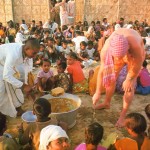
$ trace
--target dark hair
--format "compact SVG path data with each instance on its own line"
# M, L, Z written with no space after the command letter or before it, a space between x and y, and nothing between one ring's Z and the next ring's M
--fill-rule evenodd
M58 66L65 70L67 66L66 62L61 62Z
M53 41L55 40L51 37L47 37L46 39L47 43L49 41Z
M0 133L4 132L3 131L6 127L6 116L0 113Z
M25 20L23 18L22 20L22 24L25 24Z
M50 35L50 31L49 30L45 30L44 33L44 34L49 33Z
M25 46L24 44L25 48L25 49L29 49L38 50L40 49L40 45L38 40L35 38L29 38L29 39L25 41Z
M34 102L33 107L33 108L35 115L42 117L48 117L51 112L51 105L49 101L47 99L43 98L39 98Z
M93 41L88 41L87 45L92 45L93 47Z
M147 125L145 117L139 113L131 113L127 115L125 119L125 127L129 128L130 129L135 132L135 133L140 134L144 133L147 127Z
M64 44L62 43L67 44L68 44L67 40L62 40L61 43Z
M106 19L107 21L107 18L103 18L103 23Z
M83 42L80 42L80 46L83 45L83 46L87 46L87 43L85 41L81 41Z
M35 20L32 20L33 23L35 23Z
M147 61L145 59L142 65L145 69L147 66Z
M51 66L51 61L48 59L44 58L41 62L40 65L42 66L44 62L46 62L50 63Z
M15 37L13 35L9 35L8 37L9 43L11 43L15 42Z
M150 119L150 104L148 104L145 108L145 112L148 118Z
M80 35L81 35L81 31L76 31L75 34Z
M88 144L98 145L101 140L102 140L104 129L103 128L99 123L95 122L91 124L86 128L85 129L85 143Z
M74 59L77 59L77 56L75 52L71 52L67 55L70 57Z

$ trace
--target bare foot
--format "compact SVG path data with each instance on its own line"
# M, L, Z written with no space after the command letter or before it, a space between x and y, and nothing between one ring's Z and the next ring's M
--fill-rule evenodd
M122 116L120 116L115 126L118 128L123 128L124 126L124 117Z
M102 103L100 104L99 104L95 106L92 107L95 109L109 109L110 107L110 105L108 104Z

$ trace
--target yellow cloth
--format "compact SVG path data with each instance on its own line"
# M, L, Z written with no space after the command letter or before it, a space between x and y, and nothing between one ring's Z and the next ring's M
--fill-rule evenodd
M97 66L94 71L94 73L92 77L90 78L89 79L89 93L92 97L93 96L96 90L97 82L97 78L100 67L101 66ZM105 93L105 89L106 88L102 87L102 92L100 93Z
M115 144L115 146L116 150L138 150L138 146L136 141L130 138L122 138L124 139L117 140ZM141 150L150 150L150 139L147 137L145 137L143 143L141 147Z

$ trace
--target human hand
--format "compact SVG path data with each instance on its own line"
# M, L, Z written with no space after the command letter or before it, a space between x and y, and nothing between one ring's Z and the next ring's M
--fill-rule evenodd
M135 80L137 79L130 79L126 78L126 79L123 83L122 87L124 92L127 93L125 92L130 92L135 89L134 88Z
M95 93L92 98L93 104L94 105L96 105L99 100L101 95L96 93Z
M31 86L26 84L23 84L22 88L23 92L27 93L27 94L31 92L33 90Z
M39 87L39 91L42 92L45 90L40 86Z

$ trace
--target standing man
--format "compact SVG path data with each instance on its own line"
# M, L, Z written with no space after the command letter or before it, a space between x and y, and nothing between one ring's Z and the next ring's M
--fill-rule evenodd
M22 113L21 105L22 105L24 101L24 97L22 91L25 93L29 94L29 92L33 89L30 86L22 82L18 79L16 78L19 78L19 75L17 75L17 68L15 68L19 65L25 64L24 67L24 68L28 68L25 66L29 64L27 63L29 59L30 58L34 58L38 52L40 46L37 40L35 39L30 39L26 41L25 45L23 45L19 43L13 43L0 45L0 112L5 115L7 115L11 117L16 117L16 115L21 115Z
M145 57L143 40L137 31L131 29L121 28L116 31L111 34L111 35L106 41L101 51L101 64L97 79L97 86L96 91L93 97L93 102L95 109L110 108L110 103L115 89L116 81L117 78L120 71L126 63L128 66L128 70L127 75L122 87L124 91L123 102L123 108L120 114L120 116L116 124L117 127L122 127L125 116L134 96L134 90L137 77L140 70ZM99 104L97 104L100 98L102 90L103 85L106 89L106 95L103 103Z
M67 5L66 0L62 0L62 2L59 2L61 0L56 0L57 2L55 5L56 6L52 8L51 12L54 12L57 6L58 7L59 5L60 9L60 15L61 27L64 25L68 25L69 23L68 18Z

